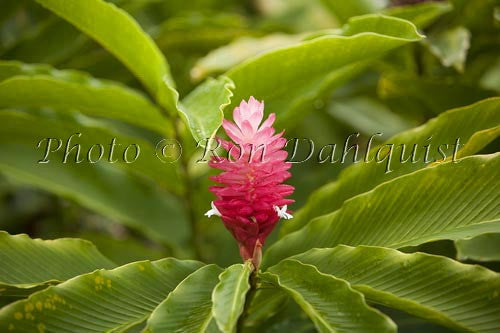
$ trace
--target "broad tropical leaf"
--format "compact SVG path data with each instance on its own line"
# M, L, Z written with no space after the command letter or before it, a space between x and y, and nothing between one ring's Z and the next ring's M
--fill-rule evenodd
M314 323L319 332L343 332L347 333L366 332L396 332L396 327L390 319L367 305L362 294L352 289L346 281L321 273L313 266L303 264L295 260L285 260L269 269L269 273L262 274L262 278L275 284L287 292L308 315Z
M481 87L492 90L498 92L500 92L500 60L499 58L495 63L491 64L487 71L483 74L479 83Z
M153 96L162 102L163 106L173 113L177 111L177 104L178 94L175 90L169 67L163 55L156 45L131 16L111 3L101 0L36 0L42 5L55 13L72 24L99 43L116 57L139 79Z
M420 253L405 254L393 249L366 246L352 247L340 245L332 249L314 249L293 258L305 264L315 265L320 272L348 281L353 288L363 293L367 299L378 304L398 309L459 331L494 332L500 330L500 293L500 275L479 266L461 264L448 258Z
M452 5L447 2L423 2L404 6L398 6L387 8L382 11L382 14L397 17L410 21L416 25L419 29L423 29L433 23L436 19L452 10Z
M364 68L364 61L370 60L400 46L423 39L411 23L400 19L380 16L366 16L353 19L343 28L341 35L326 35L288 47L265 53L241 64L228 71L226 75L232 79L236 86L235 95L232 100L232 106L252 95L259 100L265 100L267 109L278 114L281 122L297 123L297 118L304 116L306 111L311 109L311 103L324 93L350 79Z
M493 261L500 261L500 233L487 233L475 237L470 239L463 239L455 241L455 245L457 250L457 256L459 260Z
M105 117L123 121L155 131L164 136L173 136L173 126L149 100L141 94L127 87L106 81L98 80L84 73L70 70L59 71L44 65L30 65L17 62L3 61L0 65L0 108L21 107L52 107L65 112L76 110L91 116Z
M79 276L60 284L32 294L28 299L16 302L0 310L0 328L2 332L85 332L122 331L148 317L152 312L183 279L203 264L193 261L182 261L169 258L152 262L146 261L133 263L110 270L98 270L92 273Z
M463 71L464 69L465 63L470 45L471 33L464 27L459 26L430 35L428 40L426 42L430 50L435 56L439 58L442 64L447 67L451 67L452 66L459 71Z
M460 158L472 155L475 153L480 151L500 136L500 126L490 128L486 129L474 133L463 147L463 148L458 151L457 157Z
M47 15L47 18L39 22L35 30L22 36L10 49L1 56L6 59L15 59L27 62L41 62L51 64L59 64L69 59L73 59L74 56L91 45L89 38L67 22L53 15ZM120 7L132 15L136 14L140 14L145 7L153 1L149 0L133 1L125 0L109 1L120 5ZM90 55L86 54L87 58Z
M58 63L68 58L81 48L88 42L88 38L75 28L64 21L51 15L47 15L48 17L40 21L34 31L27 33L19 39L7 50L2 55L4 59L14 59L26 62L41 62L51 64Z
M148 319L147 326L144 332L186 332L184 333L204 332L207 328L213 319L212 314L212 301L211 299L212 291L219 281L218 277L223 271L215 265L208 265L199 269L183 280L155 310Z
M250 288L249 279L253 269L252 263L248 261L244 264L236 264L231 266L224 270L219 277L219 282L214 289L212 294L213 310L213 315L220 330L224 333L231 333L235 332L236 327L239 317L243 311L245 303L246 294Z
M86 125L85 120L78 122L68 117L64 120L32 115L26 113L4 110L0 110L0 120L2 131L0 135L2 141L0 145L16 143L32 147L32 152L38 156L30 162L40 164L95 164L106 163L110 166L121 168L151 179L161 186L178 194L183 191L176 163L162 163L151 143L142 139L130 137L108 129L98 123ZM110 148L114 141L113 152Z
M192 78L196 80L200 80L211 74L224 72L250 58L277 48L290 46L299 42L304 38L304 35L287 35L279 33L265 36L260 38L252 37L242 37L227 45L225 45L208 53L205 57L199 59L191 71Z
M34 291L45 287L97 269L105 268L109 269L115 267L114 263L102 255L92 243L81 239L64 238L53 240L30 239L26 234L12 235L0 230L0 287L0 296L24 296Z
M383 129L387 129L385 135L391 136L398 133L413 127L411 123L403 118L392 112L383 104L371 98L363 97L353 97L344 100L336 101L332 101L328 108L328 113L337 120L346 124L364 134L369 136Z
M500 153L490 155L467 157L455 162L446 162L408 174L382 184L370 191L347 200L337 211L314 219L302 229L284 237L274 244L266 251L263 261L264 266L275 263L286 257L303 252L315 247L333 247L340 244L356 246L361 245L370 245L394 248L420 244L439 239L458 239L470 237L486 232L500 232L500 184L497 180L500 175Z
M386 71L380 78L378 84L378 95L383 99L385 103L396 105L401 110L407 109L419 113L435 114L437 115L454 108L464 107L485 99L498 96L495 92L483 88L466 81L454 81L449 79L438 77L421 77L417 75L396 71Z
M99 163L93 165L87 164L65 164L58 162L43 164L36 163L40 158L40 153L31 146L15 144L0 144L0 171L11 179L20 184L36 187L75 201L81 205L142 232L153 239L167 244L171 246L182 247L188 238L188 227L186 214L183 209L182 202L175 197L151 182L126 172L121 169L109 164Z
M202 85L198 87L182 100L182 104L180 105L180 109L185 117L192 134L196 142L203 146L213 138L224 117L224 110L231 102L232 92L235 88L234 84L228 77L222 76L217 79L210 78Z
M271 318L284 309L289 302L289 297L287 293L281 289L273 288L256 289L255 295L251 300L248 308L247 315L244 320L245 327L249 327L257 329L258 327L267 321L274 320Z
M321 0L324 4L339 21L343 23L348 21L351 17L378 12L384 8L386 4L386 2L382 0L355 0L347 1L325 0Z
M491 140L483 136L473 138L476 132L493 128L500 125L500 98L491 98L466 107L448 111L433 119L421 126L407 131L390 138L382 145L372 149L369 154L370 162L355 164L345 169L339 176L338 180L321 187L313 193L305 206L296 213L293 219L284 224L281 230L282 235L298 230L315 217L332 212L339 208L345 200L369 190L382 183L411 172L418 170L427 166L424 162L425 151L424 146L430 144L435 148L429 154L429 160L438 160L442 158L437 149L437 145L448 144L448 148L443 150L452 157L453 145L459 138L461 146L474 138L474 145L466 145L471 148L466 150L467 154L477 153L482 147L481 142ZM386 164L373 161L374 156L379 148L393 143L395 156L399 157L401 153L401 145L406 144L405 160L411 155L410 151L417 145L415 156L416 163L401 163L399 158L393 158L391 162L391 172L385 172ZM458 154L462 154L459 149Z
M400 19L380 16L367 16L351 20L339 34L328 34L291 46L268 52L250 59L231 69L226 74L234 83L236 87L231 101L231 107L252 95L259 100L265 100L267 109L279 114L278 121L287 122L291 125L311 109L311 103L323 94L344 83L365 69L368 61L402 45L419 40L423 37L419 34L411 23ZM215 133L223 121L211 121L210 126L204 125L204 133ZM216 81L210 80L196 88L201 92L210 90ZM212 107L210 119L218 120L220 111ZM199 136L195 132L195 139Z

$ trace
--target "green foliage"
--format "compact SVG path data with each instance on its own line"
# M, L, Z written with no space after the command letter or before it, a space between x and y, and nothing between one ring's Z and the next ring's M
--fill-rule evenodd
M470 32L464 27L458 27L431 35L428 40L430 50L438 57L444 66L448 67L452 66L460 71L464 71L464 65L466 60L467 52L470 46Z
M181 261L169 258L153 262L148 261L132 263L113 270L98 270L92 273L82 275L34 294L25 300L14 303L0 310L0 328L4 331L25 332L36 331L67 332L68 330L76 332L100 332L110 330L122 331L131 326L143 321L184 278L201 266L199 262L189 261Z
M457 250L457 256L459 260L466 260L489 261L500 261L500 253L499 249L500 245L500 234L496 233L486 233L470 239L465 239L457 240L455 243Z
M384 9L383 12L386 15L392 16L404 19L410 21L415 24L419 28L425 28L434 22L441 16L451 11L453 8L451 4L447 2L423 2L412 5L402 6L398 6Z
M231 69L225 74L233 80L237 88L231 101L239 101L253 95L255 98L265 100L267 108L278 114L277 120L282 124L292 124L305 115L304 107L321 96L326 91L330 91L359 73L364 68L366 60L371 60L399 46L423 39L414 26L409 22L393 18L380 16L364 16L348 22L340 34L327 34L299 44L263 54Z
M217 323L220 330L225 333L231 333L235 331L238 319L242 313L244 309L246 294L250 288L249 280L253 265L248 260L244 265L240 264L236 264L229 267L222 273L219 278L220 282L216 286L213 291L212 297L213 305L213 315Z
M460 331L493 331L500 326L500 320L496 314L500 309L500 303L495 293L500 286L500 274L494 273L481 267L461 264L453 260L439 256L434 256L421 253L406 254L390 249L366 246L350 247L341 245L331 249L314 249L293 258L303 263L316 266L319 271L348 281L353 288L361 292L372 302L402 310ZM426 286L424 291L421 286Z
M500 121L499 74L499 5L497 0L473 1L401 1L265 0L247 1L225 0L165 1L149 0L5 0L0 13L0 227L0 261L0 332L206 332L210 333L313 332L500 332L500 276L498 272L500 223L499 149ZM234 107L252 95L266 103L265 113L277 113L277 131L286 130L286 138L310 138L316 145L313 160L292 165L290 181L295 187L294 219L280 222L281 231L268 237L261 266L256 269L251 262L233 263L239 250L221 223L203 217L214 197L208 191L210 170L201 162L207 139L214 138ZM317 163L316 156L322 145L339 148L353 131L360 131L358 161ZM164 138L181 145L182 152L168 161L162 159ZM141 153L131 162L137 146ZM371 149L363 155L367 142Z
M211 297L212 291L219 281L218 277L221 273L221 269L215 265L208 265L199 269L182 281L154 311L149 318L144 332L205 332L213 318Z
M344 1L326 0L322 0L326 7L331 10L332 14L342 23L346 22L350 18L356 16L378 12L385 7L385 0L379 0L372 1L362 0Z
M150 129L167 136L172 135L173 131L172 124L162 117L160 110L139 93L123 86L108 82L103 82L93 78L86 74L73 71L58 71L46 66L36 66L14 62L0 62L0 76L2 80L0 84L0 107L4 108L17 107L51 107L59 110L66 111L77 109L81 112L92 116L105 117L127 122Z
M0 230L0 259L2 263L0 270L0 296L19 296L28 295L34 290L42 288L100 268L111 268L116 266L101 254L92 243L78 239L60 239L52 241L45 241L38 239L30 239L26 234L12 236Z
M36 0L41 4L69 22L99 43L116 57L141 81L151 94L161 102L170 111L176 110L177 94L174 89L169 67L163 55L152 40L126 12L109 3L99 0L82 1L78 0Z
M450 145L446 152L450 157L453 153L451 147L458 137L462 143L466 142L477 132L497 126L500 122L500 98L492 98L478 103L474 105L446 112L419 127L401 133L389 139L383 144L371 150L369 156L371 162L355 164L345 169L335 182L325 185L312 194L308 202L296 215L294 219L282 227L283 234L297 230L313 218L337 210L345 200L372 189L376 186L399 176L413 172L428 166L424 161L426 152L424 146L434 144L434 149L428 155L429 161L443 158L437 150L436 145L446 144ZM395 153L390 168L391 172L386 172L387 163L378 163L373 159L376 152L385 144L393 144ZM415 144L417 148L414 159L418 163L403 163L400 158L402 150L401 144L406 144L405 161L410 155ZM473 146L469 146L471 154L478 152ZM491 141L486 139L486 143Z
M498 184L495 180L500 166L500 154L468 157L455 161L446 162L405 175L381 184L372 190L356 196L347 201L335 212L317 217L300 230L285 236L268 249L264 258L263 265L269 265L294 254L300 253L315 247L333 247L340 244L351 245L370 245L394 248L420 244L439 239L457 239L470 237L486 232L498 232L500 227L500 212L497 205L499 198ZM463 199L470 203L466 214L459 214L464 207Z
M221 126L224 115L224 108L230 104L233 91L235 87L233 82L228 78L223 76L218 79L209 78L205 83L194 90L184 99L181 106L181 110L186 119L192 134L196 142L203 142L203 140L211 139L215 136L217 129Z
M308 315L314 323L319 332L370 332L374 331L381 332L396 332L396 327L391 320L367 305L362 294L352 289L346 281L319 272L314 266L306 265L291 259L287 259L275 266L271 267L263 277L286 291Z

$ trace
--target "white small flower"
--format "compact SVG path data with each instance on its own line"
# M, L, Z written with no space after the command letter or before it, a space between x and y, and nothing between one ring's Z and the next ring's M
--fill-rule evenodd
M284 220L292 219L293 217L292 215L286 212L287 210L287 205L284 205L281 209L277 206L273 206L274 210L276 211L278 216L281 218L286 219Z
M211 209L204 214L206 216L210 218L210 217L214 215L219 216L221 216L221 214L218 210L214 204L213 200L211 203Z

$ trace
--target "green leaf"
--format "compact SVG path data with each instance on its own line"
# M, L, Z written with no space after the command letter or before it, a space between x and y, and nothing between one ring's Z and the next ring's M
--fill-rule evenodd
M352 0L348 1L326 0L322 0L323 3L331 12L341 23L347 22L351 17L358 16L366 14L375 13L379 11L384 8L386 4L386 0Z
M114 236L111 234L98 231L79 231L74 233L74 234L83 239L90 241L98 248L101 253L118 265L124 265L130 262L148 260L158 260L172 255L171 251L168 251L163 247L148 240L139 239L131 235L126 236L122 235Z
M204 57L198 60L191 71L191 76L194 80L198 81L211 74L224 72L246 60L252 57L265 52L282 47L286 47L299 42L303 39L304 35L288 35L277 33L258 38L245 36L237 39L229 44L216 49L210 52Z
M288 304L289 297L287 293L280 289L272 287L273 288L263 288L255 290L255 296L251 298L246 317L243 323L244 327L259 330L260 326L264 325L269 322L274 321L273 317L282 311Z
M384 134L390 136L408 129L413 126L402 117L392 112L383 104L372 98L361 96L356 96L351 98L347 98L342 100L333 100L328 107L328 113L337 120L348 125L364 134L369 136L382 130L385 129Z
M334 212L314 219L302 229L284 237L274 244L267 250L263 259L263 266L267 266L289 256L303 252L315 247L333 247L339 244L352 245L369 245L399 248L441 239L458 239L470 237L486 232L500 232L500 184L496 181L500 167L500 153L491 155L467 157L456 162L446 162L405 175L384 183L365 193L345 201L341 208Z
M193 136L197 142L203 142L202 140L212 139L220 126L224 117L224 110L231 102L232 92L235 88L234 83L228 77L222 76L217 79L209 78L204 84L200 85L196 88L187 96L182 101L180 108L187 122Z
M495 91L500 92L500 59L499 59L492 65L491 65L481 78L480 83L481 86L487 89L490 89Z
M455 240L455 244L457 251L457 258L460 260L471 260L487 262L488 261L500 261L500 233L486 233L470 239Z
M121 331L147 318L155 308L183 279L203 264L193 261L180 261L176 259L168 258L152 262L146 261L133 263L111 270L98 270L92 273L79 276L58 285L33 294L28 299L16 302L0 310L0 329L4 332L87 332Z
M2 55L4 59L15 59L27 62L34 63L40 62L54 64L59 64L74 57L78 52L95 46L89 42L89 38L81 33L79 30L65 21L53 15L47 15L48 17L37 24L36 30L17 39L15 45ZM125 10L131 14L138 14L149 3L157 0L145 0L135 1L131 1L110 1L120 5ZM73 68L70 66L63 66L68 67Z
M459 137L461 146L470 140L474 133L500 125L500 98L491 98L463 108L448 111L433 119L421 126L407 131L393 137L380 146L372 149L369 154L370 162L362 162L348 167L340 174L337 181L328 184L315 191L310 197L306 205L296 213L293 219L284 224L281 229L282 235L298 230L315 217L332 212L339 208L345 200L364 192L368 191L378 185L402 175L418 170L427 166L424 162L425 151L424 146L429 144L433 147L429 154L429 159L434 160L442 158L437 150L438 145L449 144L449 149L444 149L448 157L452 155L453 145ZM373 159L377 151L386 144L395 144L394 157L391 162L391 172L385 172L387 163L376 163ZM417 163L401 163L399 159L402 144L406 145L405 158L409 157L415 143L418 147L414 157Z
M385 9L382 13L385 15L393 16L410 21L416 25L420 29L424 29L434 22L441 16L451 11L453 7L449 2L423 2L417 4L402 6L396 6Z
M244 264L235 264L224 270L219 277L219 282L214 289L212 296L213 308L212 312L215 319L220 330L225 333L231 333L235 332L239 316L242 314L245 304L246 294L250 288L249 279L253 269L252 263L248 261Z
M391 249L363 246L358 247L338 246L332 249L314 249L293 258L305 264L315 265L320 272L348 281L352 287L365 295L368 300L389 307L398 309L459 331L492 332L500 330L500 294L500 275L479 266L462 264L448 258L420 253L406 254Z
M277 119L279 123L289 122L295 125L299 118L312 109L312 104L317 98L348 80L365 68L367 60L371 60L393 49L411 42L420 40L422 36L417 32L415 26L409 22L395 18L371 15L352 19L342 31L343 35L326 35L292 46L265 53L249 60L235 67L225 74L233 80L236 87L235 94L232 100L232 106L236 106L243 99L247 99L251 96L265 101L267 110L278 113Z
M172 113L176 112L177 106L178 94L175 90L169 67L163 55L156 45L131 16L111 3L100 0L36 0L37 2L72 24L99 43L117 58L139 79L152 95L157 99Z
M460 151L458 152L457 157L460 158L472 155L480 151L500 136L500 126L496 126L491 128L476 132L470 138Z
M35 290L43 288L51 284L55 284L81 274L87 273L100 268L112 268L116 265L101 254L93 244L87 241L80 239L65 238L54 240L31 239L26 234L12 235L0 230L0 265L0 296L26 296Z
M268 269L270 273L263 273L261 277L275 284L287 292L312 320L319 332L344 332L348 333L365 332L396 332L396 326L389 318L367 305L362 294L352 289L346 281L321 273L313 266L303 264L295 260L288 259Z
M204 332L207 328L212 320L212 301L211 299L212 291L219 281L218 275L223 271L216 265L208 265L199 269L183 280L155 310L148 319L147 326L144 332L182 332L186 333L195 332Z
M294 32L304 32L330 28L338 23L334 19L325 9L325 8L319 0L297 0L293 1L279 0L269 0L264 2L258 1L259 11L263 18L282 26L287 30Z
M419 33L415 25L408 21L402 19L376 14L371 15L365 15L351 18L341 29L342 35L347 36L353 36L358 34L369 33L378 34L400 40L405 44L422 40L426 37Z
M258 297L259 292L264 291L262 294L262 300L258 302L264 307L258 310L260 316L265 316L259 319L266 319L268 320L255 322L251 316L249 312L244 321L244 327L241 332L248 333L262 333L260 332L273 333L289 332L300 333L313 333L317 332L314 324L308 316L299 305L294 302L287 292L280 288L274 286L270 286L264 289L258 289L254 299ZM266 316L265 311L271 311ZM265 300L263 297L268 297Z
M459 26L432 34L431 34L426 42L430 50L441 62L445 67L449 67L453 66L458 71L463 72L468 50L470 46L471 33L464 27Z
M35 143L31 146L16 144L12 143L8 144L2 143L0 147L0 172L20 184L32 186L61 196L74 201L83 206L142 232L152 239L171 245L183 248L188 237L189 231L186 214L181 201L153 183L106 163L98 163L93 165L55 162L43 164L36 163L40 158L40 153L34 149Z
M73 109L92 116L105 117L120 120L152 130L164 136L172 136L173 126L150 101L141 94L124 86L98 80L84 73L70 70L60 71L44 65L30 65L17 62L5 62L1 61L0 69L0 108L19 107L52 107L67 111Z
M111 130L107 129L101 124L89 122L85 119L74 121L70 118L64 120L32 115L13 111L0 111L0 127L2 131L0 138L3 138L5 143L19 143L29 146L37 157L33 159L31 163L45 164L60 163L64 165L71 164L106 164L125 169L130 172L153 179L159 185L176 193L182 192L181 184L176 163L163 163L157 156L157 152L148 141L141 139L127 136ZM112 152L111 147L113 138L115 144ZM136 160L134 160L137 151L139 152ZM77 143L79 147L73 148Z
M68 58L81 48L88 42L88 38L68 23L50 14L48 18L38 23L37 29L32 33L28 33L17 39L15 44L11 47L2 55L4 59L16 59L21 61L33 63L40 62L54 64L59 62Z
M468 82L462 82L459 80L452 80L439 77L422 77L392 72L383 73L379 81L377 90L380 97L384 100L386 104L391 104L401 111L412 110L419 115L423 113L434 114L439 114L445 111L453 108L464 107L468 105L488 98L498 96L492 91L486 90L479 86Z
M154 30L154 39L160 49L170 56L172 52L179 52L183 54L195 52L205 54L213 49L229 43L236 38L242 35L246 35L259 34L260 32L253 29L249 24L248 20L241 13L222 11L218 10L214 11L205 11L185 12L185 7L181 12L163 22Z

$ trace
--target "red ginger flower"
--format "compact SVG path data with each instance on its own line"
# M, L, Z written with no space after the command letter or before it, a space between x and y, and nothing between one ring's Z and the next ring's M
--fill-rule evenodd
M212 209L207 212L206 216L219 215L225 226L232 234L238 242L243 260L252 259L255 267L259 266L262 246L280 218L289 219L293 217L287 211L287 205L295 201L285 198L293 193L294 187L282 183L291 176L289 170L292 163L286 162L287 154L283 149L286 144L286 139L282 137L284 131L275 135L275 131L272 126L276 117L273 112L261 125L263 118L264 104L251 97L248 102L242 101L239 107L234 108L233 115L235 123L225 120L222 125L228 135L234 142L217 139L221 145L228 153L227 157L213 157L209 163L211 167L223 170L221 174L210 178L221 185L211 186L210 189L218 198L212 204Z

